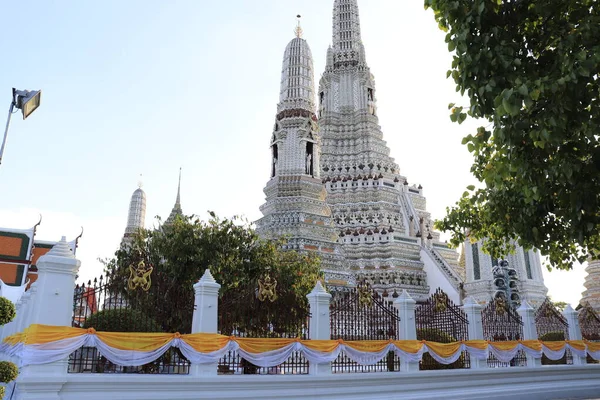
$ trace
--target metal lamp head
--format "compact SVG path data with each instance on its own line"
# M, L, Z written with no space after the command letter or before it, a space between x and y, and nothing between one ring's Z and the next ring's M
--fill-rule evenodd
M21 91L13 89L13 94L16 108L21 109L23 115L23 119L26 119L30 115L40 106L41 98L41 91Z

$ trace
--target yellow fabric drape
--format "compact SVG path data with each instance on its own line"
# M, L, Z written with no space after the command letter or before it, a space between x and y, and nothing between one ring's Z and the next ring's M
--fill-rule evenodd
M99 332L95 334L100 340L110 347L120 350L126 350L146 352L157 350L170 342L175 338L175 334L149 333L121 333Z
M209 353L217 351L225 347L230 342L230 337L218 334L201 334L187 335L182 335L181 339L189 345L195 350L201 353Z
M496 342L489 342L481 340L474 340L444 344L435 342L411 340L403 340L393 341L387 340L359 341L283 339L259 338L244 338L232 337L216 334L193 334L189 335L154 333L97 332L92 328L86 329L40 325L35 324L29 327L22 332L9 336L3 340L4 346L13 347L19 344L30 345L41 345L78 337L87 334L95 334L104 344L115 349L142 352L150 352L167 345L175 339L181 339L199 353L211 353L222 349L232 341L236 342L242 350L249 353L258 354L279 350L296 342L300 343L308 349L324 353L330 353L334 351L342 344L360 352L369 353L377 353L383 351L391 342L405 353L418 354L425 343L429 350L444 358L448 358L460 351L462 344L475 349L484 350L491 346L500 351L509 351L514 349L520 344L537 352L542 351L542 344L552 351L560 351L568 344L577 351L600 352L600 342L578 341L553 341L543 342L536 340Z
M33 324L24 330L23 335L23 342L25 345L42 344L60 341L61 340L69 339L84 335L88 331L84 329L68 327Z

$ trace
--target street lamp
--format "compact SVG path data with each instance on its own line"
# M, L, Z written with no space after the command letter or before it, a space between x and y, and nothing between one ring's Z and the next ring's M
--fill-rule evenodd
M41 99L41 91L30 91L26 90L22 91L14 88L12 89L13 99L11 103L3 139L2 145L0 148L0 165L1 163L11 120L12 114L16 112L15 109L21 109L24 120L30 115L39 107Z

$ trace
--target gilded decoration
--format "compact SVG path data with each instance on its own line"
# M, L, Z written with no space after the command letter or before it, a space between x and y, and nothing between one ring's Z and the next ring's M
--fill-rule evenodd
M447 307L448 303L449 300L447 294L443 292L438 292L434 294L433 298L435 306L434 308L435 312L443 312L447 310L448 306Z
M272 278L267 274L265 277L258 280L258 286L259 284L258 293L258 299L262 302L267 301L274 302L278 297L276 292L277 282L276 280Z
M153 271L153 267L150 265L147 266L143 260L138 263L137 268L132 265L129 266L130 272L130 276L128 282L128 286L129 290L135 290L139 287L144 291L148 291L151 286L151 275Z
M359 303L361 306L370 307L373 305L373 299L371 291L368 285L364 284L362 284L357 287L358 297Z

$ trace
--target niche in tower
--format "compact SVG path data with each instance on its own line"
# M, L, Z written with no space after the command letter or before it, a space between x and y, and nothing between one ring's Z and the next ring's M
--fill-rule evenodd
M271 176L272 178L276 176L278 160L278 147L276 143L275 142L272 146L272 167Z
M314 148L314 144L311 142L307 142L306 147L306 153L305 160L306 158L305 170L306 174L314 177L314 166L313 168L314 162L314 153L313 155Z
M369 112L372 115L376 115L376 110L374 98L374 89L368 87L367 92L367 101Z
M325 107L324 101L325 103L325 95L324 91L321 91L319 94L319 117L321 117Z

